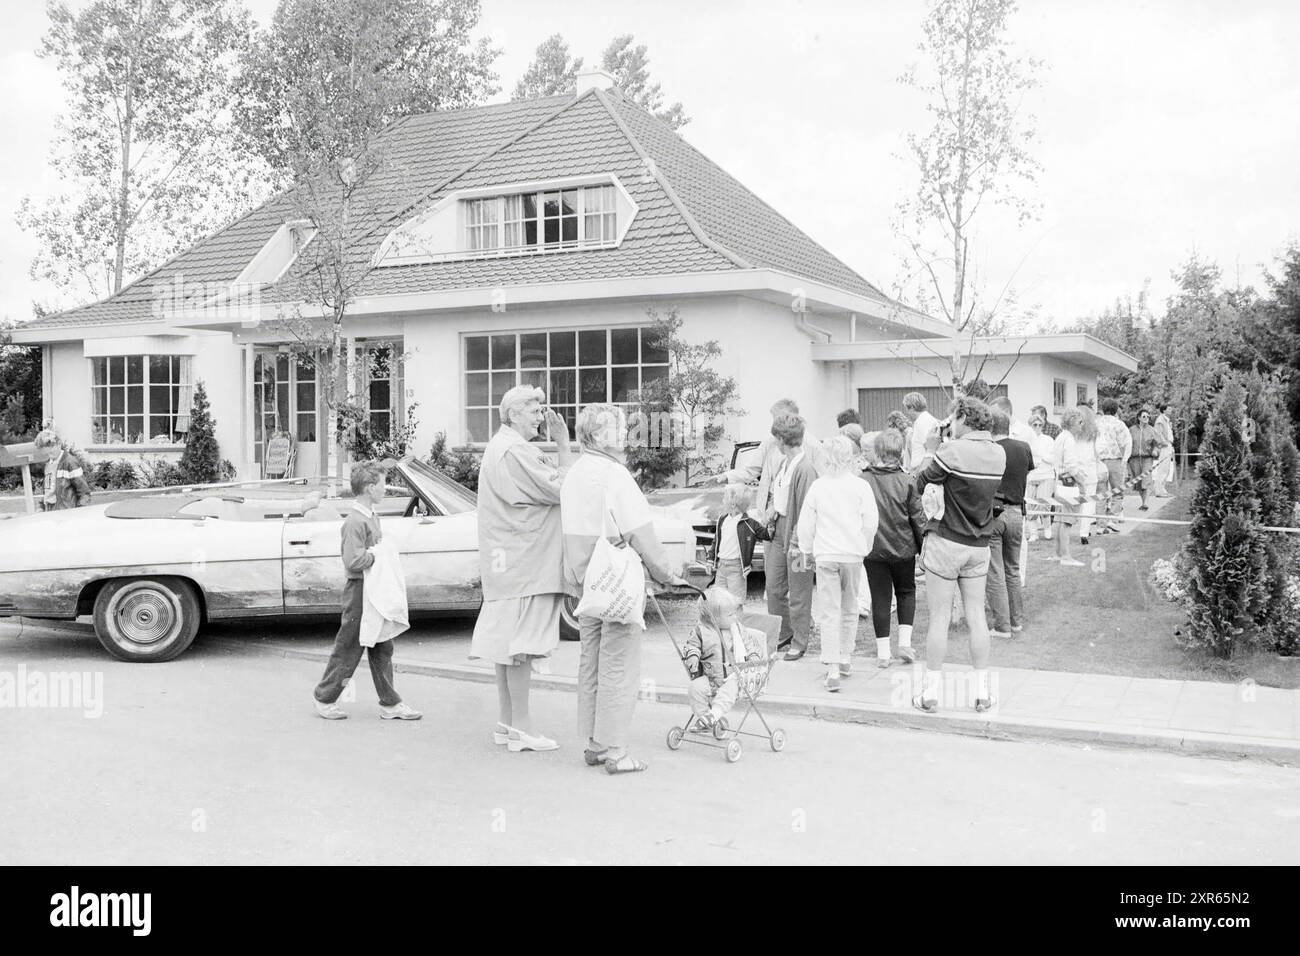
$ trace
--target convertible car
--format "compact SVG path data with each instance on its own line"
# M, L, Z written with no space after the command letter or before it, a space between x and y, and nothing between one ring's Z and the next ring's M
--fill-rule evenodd
M211 620L337 614L344 576L340 556L340 528L349 493L344 482L314 479L289 485L263 485L141 495L76 510L44 513L0 521L0 615L63 620L92 615L96 636L109 653L124 661L153 662L174 659L191 644L203 623ZM481 604L474 494L416 459L405 459L391 473L388 494L378 509L386 537L396 542L402 554L411 612L472 616ZM693 529L679 519L659 512L655 530L671 555L685 564L695 556ZM561 620L565 637L577 635L571 600Z

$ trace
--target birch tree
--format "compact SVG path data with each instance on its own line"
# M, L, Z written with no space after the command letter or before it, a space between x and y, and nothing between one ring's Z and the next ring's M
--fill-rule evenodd
M264 196L267 186L261 165L245 160L232 145L229 94L237 57L247 37L248 19L243 9L222 0L96 0L74 11L62 0L51 0L46 9L51 23L37 54L55 63L67 96L67 108L58 121L50 162L60 186L48 199L24 198L17 214L18 223L37 238L40 249L31 265L31 277L51 283L67 306L105 297L247 210Z
M289 182L286 216L298 223L298 257L284 284L292 297L271 322L294 346L300 360L316 363L327 422L323 438L327 474L339 474L340 423L358 421L352 402L344 325L365 282L376 267L373 254L380 235L393 216L418 198L409 185L409 173L395 156L386 133L394 121L412 113L475 105L497 90L491 64L497 53L487 40L470 40L480 14L477 0L282 0L270 27L251 43L240 82L246 141Z
M1033 119L1023 109L1025 96L1036 86L1040 61L1016 53L1008 34L1016 0L932 0L922 26L920 50L925 63L908 71L899 81L923 94L930 123L924 132L907 136L907 155L914 161L918 177L917 192L899 204L897 226L903 239L918 303L931 314L945 318L951 327L952 385L957 389L963 378L962 338L994 331L1013 297L1010 278L990 297L977 277L970 243L978 216L994 205L1008 208L1019 226L1037 215L1037 206L1028 193L1040 168L1030 151L1036 137Z

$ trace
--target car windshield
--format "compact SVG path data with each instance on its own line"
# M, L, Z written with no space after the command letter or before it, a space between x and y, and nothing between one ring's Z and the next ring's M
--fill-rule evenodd
M475 510L477 503L475 494L463 486L438 472L418 459L408 459L400 464L401 474L414 486L422 496L433 502L442 514L459 514Z
M761 456L762 450L762 445L755 445L747 448L740 449L736 452L734 469L743 469L749 467L761 468L762 464Z

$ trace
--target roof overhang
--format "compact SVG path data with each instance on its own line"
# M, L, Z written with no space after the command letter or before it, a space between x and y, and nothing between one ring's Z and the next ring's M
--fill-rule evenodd
M465 288L356 298L346 309L350 317L490 309L504 301L512 307L596 300L610 301L734 294L750 295L810 314L858 315L894 335L937 337L947 334L947 324L890 301L884 301L773 269L737 269L722 271ZM254 299L232 308L230 304L175 312L166 316L169 326L188 329L246 329L292 317L324 317L322 308L303 302L259 302Z
M1093 369L1103 374L1137 371L1137 360L1127 353L1085 333L1053 333L1049 334L991 336L960 339L957 345L960 355L1007 357L1035 355L1058 358ZM952 334L950 329L946 337L950 341L940 344L932 340L922 343L912 339L866 342L813 344L812 360L825 362L948 359L954 351L950 345Z

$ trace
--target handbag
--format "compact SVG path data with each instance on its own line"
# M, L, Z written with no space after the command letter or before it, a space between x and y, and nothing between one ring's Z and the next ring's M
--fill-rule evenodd
M1082 492L1074 479L1067 475L1058 476L1058 480L1052 495L1053 499L1064 505L1075 506L1082 501Z
M645 630L644 613L646 594L645 570L640 557L625 541L615 521L614 529L620 540L618 545L611 543L607 518L614 519L608 510L607 499L602 501L602 522L601 535L596 541L584 577L582 594L575 612L576 617L589 616L610 623L628 624L635 623Z

